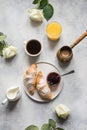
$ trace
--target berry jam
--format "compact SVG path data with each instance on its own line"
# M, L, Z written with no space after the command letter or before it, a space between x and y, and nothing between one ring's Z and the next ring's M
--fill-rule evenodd
M48 74L47 78L47 82L49 86L52 90L56 90L55 89L58 85L60 82L61 77L60 76L59 74L55 72L52 72Z

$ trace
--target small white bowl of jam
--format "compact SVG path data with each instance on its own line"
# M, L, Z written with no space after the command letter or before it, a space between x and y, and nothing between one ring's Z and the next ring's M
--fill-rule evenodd
M40 54L42 50L42 46L40 42L41 41L39 41L35 39L32 39L26 42L25 43L25 51L29 56L33 56L34 57L40 55Z
M58 73L54 72L50 72L47 76L47 82L49 86L52 91L56 90L60 83L61 79L61 77Z

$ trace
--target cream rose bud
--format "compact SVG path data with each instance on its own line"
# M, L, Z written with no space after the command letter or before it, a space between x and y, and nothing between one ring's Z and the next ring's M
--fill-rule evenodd
M16 55L17 53L17 48L11 45L12 46L9 46L3 49L3 57L6 58L10 58Z
M31 20L34 21L39 22L43 21L43 14L42 10L36 9L32 9L28 10L29 15Z
M65 119L69 116L70 112L70 109L66 106L62 104L60 104L55 107L56 114L57 112L58 117Z

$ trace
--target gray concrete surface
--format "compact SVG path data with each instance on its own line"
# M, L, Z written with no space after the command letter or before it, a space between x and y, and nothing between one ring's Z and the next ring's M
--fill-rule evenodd
M57 121L57 125L67 130L87 130L87 37L78 45L73 49L74 56L72 60L69 65L65 66L64 65L60 65L56 57L56 53L59 48L63 45L69 45L84 32L87 28L87 0L78 0L80 1L74 0L51 0L51 4L53 4L54 8L54 14L48 23L45 19L40 25L30 21L27 14L27 9L35 7L32 4L32 0L0 0L0 31L7 35L7 41L18 48L18 54L14 58L10 60L6 60L0 57L0 130L24 130L28 125L35 124L40 128L42 124L47 122L49 118L51 118ZM54 100L49 103L39 103L32 100L25 94L23 87L23 75L27 67L31 64L36 62L40 62L43 61L48 62L53 64L60 70L61 74L72 69L76 70L74 74L64 77L63 78L64 85L62 90L59 96ZM24 48L24 41L28 40L33 38L37 38L36 39L40 40L43 46L43 50L41 54L38 58L31 58L25 53ZM5 96L5 93L8 88L12 86L15 86L18 85L22 87L22 98L17 102L13 104L5 104L4 107L1 103ZM58 21L62 26L63 31L61 37L58 41L54 42L47 39L46 32L46 25L52 21ZM63 103L69 107L71 111L69 118L63 122L58 119L55 113L54 107L59 103Z

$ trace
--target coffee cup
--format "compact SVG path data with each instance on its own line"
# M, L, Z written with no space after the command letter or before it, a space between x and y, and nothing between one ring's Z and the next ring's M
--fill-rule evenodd
M26 42L24 42L25 44L25 52L30 56L34 57L40 55L40 54L42 50L42 46L40 42L41 41L39 41L35 39L32 39Z

